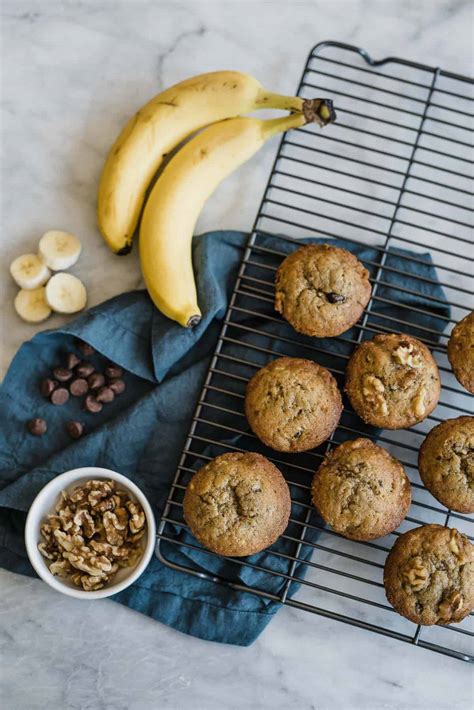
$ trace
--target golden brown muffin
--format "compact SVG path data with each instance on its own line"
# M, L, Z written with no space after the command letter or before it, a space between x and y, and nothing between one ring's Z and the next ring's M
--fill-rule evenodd
M219 554L238 557L254 554L272 545L287 527L291 504L288 485L280 472L270 461L260 454L251 452L241 453L225 453L215 458L194 474L186 489L184 500L184 517L195 537L207 548Z
M454 327L448 342L448 358L454 373L457 379L464 388L472 394L474 394L474 311L469 314Z
M337 532L350 539L357 540L370 540L385 536L397 528L405 517L411 504L411 485L401 463L380 446L365 438L360 438L353 441L345 442L329 452L315 474L312 484L312 500L322 518Z
M430 431L420 448L418 464L420 476L425 486L435 498L449 509L462 513L474 513L474 417L466 416L456 418L447 420L439 424Z
M412 336L395 334L382 334L360 344L352 355L347 366L345 388L353 408L364 421L374 426L390 429L399 429L411 426L425 419L436 407L440 392L440 378L437 366L428 348L421 342Z
M371 289L368 272L353 254L341 248L325 244L303 246L284 259L277 272L275 295L275 308L298 332L315 337L332 337L344 333L358 321L371 296Z
M245 400L245 412L252 430L261 441L274 450L299 452L308 450L318 446L329 437L337 426L342 412L342 399L335 379L329 371L312 361L299 358L282 357L273 361L257 372L248 383Z
M459 622L471 612L474 606L474 547L467 538L456 530L433 524L428 524L409 531L399 537L387 558L384 571L384 585L387 598L398 613L417 624L428 625L442 625Z

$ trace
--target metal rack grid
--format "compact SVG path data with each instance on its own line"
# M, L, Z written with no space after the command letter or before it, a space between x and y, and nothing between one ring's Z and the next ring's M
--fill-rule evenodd
M474 79L396 58L374 61L363 49L335 42L322 42L311 51L299 87L300 96L326 95L334 99L339 121L320 133L306 126L283 137L245 253L230 304L158 530L157 554L165 565L247 592L404 641L466 661L472 661L472 616L457 626L419 627L397 615L385 600L382 581L384 558L400 532L429 521L452 525L467 534L473 519L445 509L422 487L416 468L417 451L426 433L441 420L472 412L472 400L452 376L445 350L451 327L472 308L472 259L470 255L473 182L472 144ZM339 428L327 443L315 451L296 455L277 454L262 446L251 433L242 410L246 381L266 362L297 347L299 354L325 364L325 341L299 336L273 312L273 282L276 269L287 251L282 246L295 238L314 235L340 239L349 246L370 245L376 257L365 262L372 274L373 296L356 328L338 338L344 346L339 355L331 354L330 368L342 386L344 365L352 350L361 340L378 332L403 331L410 322L410 308L406 307L406 320L387 315L373 317L379 304L392 302L381 295L392 274L404 272L403 264L424 259L416 254L429 252L452 313L438 316L446 325L442 335L421 324L416 333L432 349L440 368L443 385L440 403L432 416L410 430L377 432L359 421L346 403ZM177 534L186 527L182 515L182 499L187 484L198 465L225 451L250 449L261 451L281 469L289 484L293 502L290 526L282 537L284 550L271 548L258 566L248 558L229 558L229 564L259 570L259 588L234 579L226 579L173 562L166 556L171 547L204 550L197 542L182 541ZM402 461L412 482L414 499L408 516L398 531L374 543L351 542L324 526L311 505L309 487L314 470L325 453L344 438L372 436ZM421 316L442 303L443 298L425 293L425 286L433 280L426 275L413 277L401 295L423 295L425 305L412 308ZM412 255L401 256L401 266L391 266L389 255L393 247L412 250ZM282 249L267 246L265 239L267 234L281 234ZM279 557L279 572L268 568L267 560ZM295 595L290 587L294 581L301 585ZM276 594L272 583L282 581Z

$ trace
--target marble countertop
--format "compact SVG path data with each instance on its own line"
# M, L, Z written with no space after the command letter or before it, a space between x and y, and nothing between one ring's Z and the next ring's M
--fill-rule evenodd
M461 73L472 73L472 4L463 0L338 0L331 2L249 2L232 0L187 2L83 0L79 1L2 0L2 213L0 243L3 275L14 255L34 249L40 235L49 228L67 228L83 240L84 254L74 271L87 283L91 306L142 283L135 253L126 260L113 259L97 234L95 219L95 189L106 150L126 118L156 91L189 75L220 68L236 68L253 74L274 91L293 94L309 49L319 41L333 39L365 47L375 58L394 54ZM80 603L56 594L39 581L0 571L0 641L2 652L0 680L3 707L14 710L50 707L95 710L183 710L251 709L297 710L466 709L472 706L472 670L463 663L317 616L284 607L252 647L244 649L203 642L183 635L110 601ZM251 228L275 150L274 143L220 187L203 212L198 228ZM0 375L4 374L17 347L39 329L20 322L13 310L14 285L3 276ZM59 326L62 318L54 316L46 327Z

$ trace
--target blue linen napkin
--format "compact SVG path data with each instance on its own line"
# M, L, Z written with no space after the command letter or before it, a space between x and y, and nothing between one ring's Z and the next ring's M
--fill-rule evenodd
M159 520L178 461L233 287L247 237L240 232L220 231L194 238L193 254L203 319L194 330L185 330L158 313L145 291L127 293L100 304L61 329L42 332L21 347L8 370L0 392L0 566L21 574L35 575L24 550L23 531L27 509L42 486L63 471L90 464L117 470L133 479L147 495ZM204 639L249 646L280 607L280 603L174 570L154 557L143 576L130 588L116 595L113 599L181 631ZM410 252L392 249L387 257L378 294L383 299L376 303L370 323L390 329L390 318L402 318L412 324L404 329L423 337L423 327L442 333L449 310L428 254L417 254L414 261L405 258ZM41 397L37 384L69 350L74 350L77 337L91 344L100 354L124 367L127 389L96 416L83 411L75 397L62 407L54 407ZM196 551L167 544L165 555L171 562L204 571L278 595L284 587L285 577L275 576ZM315 358L324 366L353 347L342 339L321 341L328 354ZM290 563L265 551L250 559L283 575ZM381 253L371 248L342 244L364 261L372 262L371 271L374 276ZM39 439L28 434L24 424L33 417L44 417L48 423L48 433ZM84 421L87 434L73 443L63 428L69 418ZM281 350L271 337L277 327L275 323L258 321L258 328L268 333L270 350L301 356L299 348ZM288 253L299 246L277 237L262 236L259 244ZM265 451L252 441L238 435L225 440L233 446ZM285 553L291 552L288 541L279 540L272 549ZM176 530L183 541L195 542L188 532ZM302 549L301 559L308 559L313 550L308 545ZM297 565L294 577L304 577L304 565ZM211 455L221 452L214 446L202 452ZM293 333L293 339L304 344L308 339ZM316 531L310 531L308 540L314 542ZM256 318L248 316L247 323L256 325ZM289 594L294 594L298 584L292 583ZM302 241L314 243L329 240L311 239Z

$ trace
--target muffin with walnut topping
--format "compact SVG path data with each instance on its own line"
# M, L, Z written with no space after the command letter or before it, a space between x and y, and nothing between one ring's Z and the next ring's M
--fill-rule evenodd
M435 498L448 508L461 513L474 513L474 417L468 416L462 416L453 419L449 419L439 424L431 430L425 439L420 449L418 463L420 476L425 486Z
M474 609L474 547L465 536L456 530L433 524L429 524L408 531L399 537L387 558L384 571L384 585L387 598L398 613L417 624L428 625L443 625L462 621Z
M454 328L450 336L447 353L450 364L457 379L464 388L473 395L474 393L474 310L458 323Z
M437 404L440 392L440 378L437 366L429 350L422 342L411 336L403 334L381 334L360 344L352 355L347 366L345 388L354 410L367 424L388 429L399 429L411 426L425 419L433 410Z

